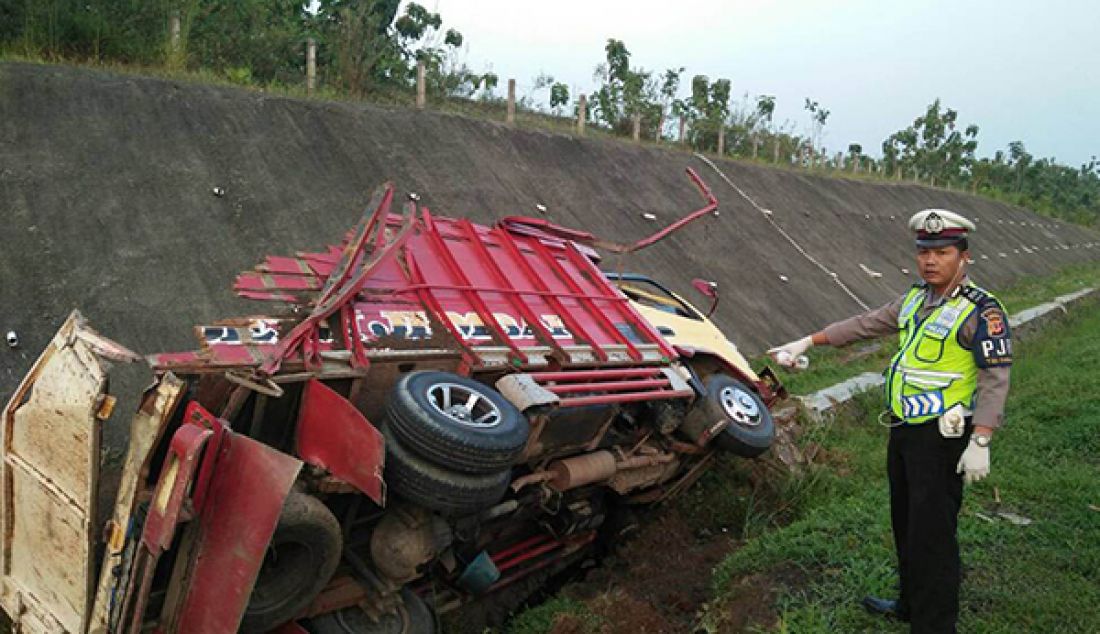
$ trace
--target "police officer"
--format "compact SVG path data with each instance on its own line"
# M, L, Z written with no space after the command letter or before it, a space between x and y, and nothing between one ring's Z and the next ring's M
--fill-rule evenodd
M1002 425L1012 354L1009 324L1002 305L991 293L971 283L965 272L969 261L968 234L976 227L957 212L931 208L913 215L908 225L916 234L917 260L922 281L885 306L829 325L821 331L768 351L776 361L789 367L813 345L839 346L865 339L896 334L899 346L885 373L887 410L880 419L890 421L887 461L892 523L900 580L900 594L896 600L867 596L862 601L867 610L911 622L911 633L956 631L960 566L956 534L963 484L978 481L990 472L990 447L994 431Z

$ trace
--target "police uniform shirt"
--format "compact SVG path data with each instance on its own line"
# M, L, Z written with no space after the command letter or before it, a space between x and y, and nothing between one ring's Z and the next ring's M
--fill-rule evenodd
M1008 392L1011 360L1011 342L1007 318L1000 304L994 299L975 294L977 308L971 312L959 330L958 341L960 345L973 351L978 370L975 407L973 413L973 426L997 428L1003 424L1003 411ZM905 294L879 308L831 324L823 330L831 346L842 346L855 341L892 335L898 333L898 318ZM918 320L922 321L945 300L933 294L929 287L925 287L925 297L917 313ZM965 290L969 280L964 278L959 288Z

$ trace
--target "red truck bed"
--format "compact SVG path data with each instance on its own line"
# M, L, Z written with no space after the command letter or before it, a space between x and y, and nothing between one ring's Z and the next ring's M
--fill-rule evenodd
M410 200L401 215L390 212L396 194L389 183L375 194L362 220L339 247L292 257L270 256L254 270L239 275L234 289L243 297L284 302L312 309L308 317L237 319L199 328L201 351L153 355L150 362L159 369L196 371L254 367L263 375L275 374L283 364L316 368L326 353L344 351L353 367L367 366L373 356L443 352L461 354L463 373L496 368L535 369L668 364L676 353L595 266L596 253L584 243L598 243L593 237L535 219L509 218L490 228L462 219L436 217ZM666 232L716 209L716 201L702 188L710 204L680 221ZM664 231L623 251L643 246L664 235Z

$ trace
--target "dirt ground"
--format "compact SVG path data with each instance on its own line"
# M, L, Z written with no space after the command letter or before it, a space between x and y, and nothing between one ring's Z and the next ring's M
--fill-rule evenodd
M711 570L736 546L736 541L720 531L694 530L670 509L662 509L644 516L642 528L632 538L579 581L563 588L562 594L580 601L604 622L600 634L665 634L692 632L699 628L705 604L713 598ZM742 581L733 599L721 606L721 632L741 632L750 627L769 627L775 620L773 583L765 578L749 578ZM573 615L560 615L551 630L552 634L580 634L588 632L587 625Z

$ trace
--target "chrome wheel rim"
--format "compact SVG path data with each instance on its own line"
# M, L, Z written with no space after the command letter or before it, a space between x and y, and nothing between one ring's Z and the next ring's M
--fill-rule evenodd
M760 424L761 420L760 408L754 398L746 390L731 386L722 389L719 394L719 399L727 416L735 422L742 425L751 427Z
M427 390L428 401L436 411L458 424L469 427L484 429L495 427L500 424L503 418L499 408L483 394L457 383L434 383Z

